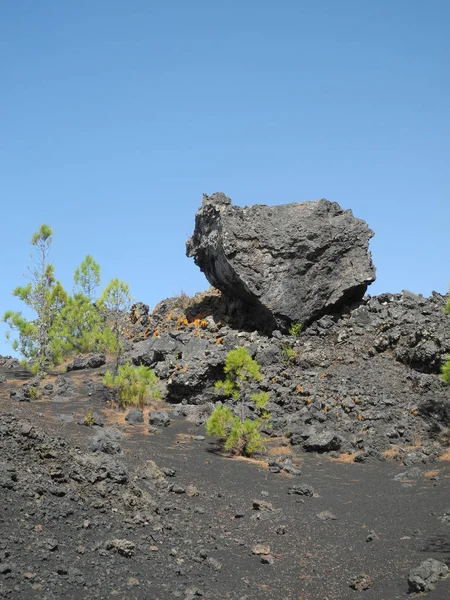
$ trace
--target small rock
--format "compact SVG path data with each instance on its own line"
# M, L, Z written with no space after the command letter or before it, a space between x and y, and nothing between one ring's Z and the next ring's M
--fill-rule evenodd
M136 546L135 543L125 539L114 539L106 542L105 546L107 550L114 550L119 554L123 556L128 558L134 555Z
M143 411L139 409L135 408L134 408L129 411L125 417L125 419L128 423L133 425L135 424L144 422L144 420Z
M409 571L408 580L409 592L427 592L432 591L435 587L436 582L448 575L448 569L447 565L432 558L429 558L424 561L417 567Z
M208 557L206 561L207 563L217 571L218 571L222 568L222 564L216 559L212 557Z
M266 564L270 564L270 565L274 564L274 556L270 554L266 555L262 555L261 558L261 563Z
M325 431L323 432L312 435L304 442L303 446L306 451L326 452L339 450L341 446L341 440L335 432L331 431Z
M269 555L270 553L270 545L268 544L256 544L252 549L252 553L256 555Z
M273 510L273 506L270 502L262 500L254 500L253 503L253 509L259 511L271 511Z
M299 485L295 485L288 488L288 494L292 495L293 494L301 495L303 496L312 497L314 493L314 490L312 486L308 484L301 484Z
M316 518L322 521L333 520L337 520L337 517L331 512L327 510L326 511L322 511L321 513L316 514Z
M154 461L150 460L146 462L146 466L144 472L144 476L150 479L163 479L164 477L164 471L160 469L159 468Z
M21 434L24 436L28 436L30 433L32 429L32 425L28 423L23 423L22 427L21 428Z
M162 467L161 470L164 474L165 476L170 477L174 477L176 473L177 472L173 469L165 467Z
M169 415L167 411L159 410L154 410L156 411L151 411L149 417L149 421L150 425L162 427L167 427L170 423L170 419Z
M349 587L357 591L361 591L366 590L370 588L372 583L370 576L366 574L362 573L352 577L349 582Z
M198 496L199 494L198 490L197 489L194 485L188 485L185 491L186 491L186 495L190 497Z

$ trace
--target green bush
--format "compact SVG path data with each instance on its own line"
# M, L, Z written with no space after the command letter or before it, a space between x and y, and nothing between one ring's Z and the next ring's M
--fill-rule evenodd
M61 363L63 359L74 354L101 351L111 352L116 358L116 367L118 366L124 344L125 335L124 331L128 320L127 312L131 301L128 285L117 279L112 280L104 291L99 300L95 301L97 288L100 282L100 265L88 254L74 273L74 294L70 295L56 278L54 267L49 261L53 237L53 229L44 223L32 237L31 242L34 251L33 264L28 270L29 281L27 285L15 287L12 294L21 300L33 314L30 320L19 311L7 310L2 318L9 328L5 335L14 350L20 353L33 373L41 375L47 373L52 367Z
M285 361L283 361L287 364L295 364L298 358L298 354L297 350L288 345L284 346L283 350L285 357Z
M230 396L236 401L240 400L240 404L237 408L239 416L235 415L229 407L219 404L213 411L206 424L207 435L216 435L225 440L224 446L226 450L242 455L251 456L256 452L263 452L265 448L262 440L261 431L262 427L267 424L270 419L270 414L264 409L270 397L264 392L252 393L251 397L259 414L255 419L244 418L244 403L242 388L245 383L252 380L259 381L262 377L258 363L253 359L245 348L238 348L228 352L224 369L226 376L224 380L216 382L215 387L225 395Z
M450 360L449 358L442 368L442 376L444 381L448 384L450 384Z
M302 329L302 324L297 322L293 322L295 323L292 323L289 330L289 334L292 336L298 337L301 333Z
M28 390L28 395L31 401L35 400L34 401L39 399L40 394L39 393L38 387L34 386L29 386L27 392Z
M106 386L116 391L123 409L128 405L139 406L141 409L149 399L156 399L161 397L161 393L158 385L158 379L153 370L143 365L136 367L129 363L126 363L118 368L118 373L115 375L109 371L104 375L103 382Z
M83 419L83 424L87 426L93 426L95 422L95 420L93 414L94 413L87 411Z
M224 370L226 376L225 380L216 382L215 387L227 396L231 396L236 399L239 398L242 385L249 380L254 380L259 381L262 377L258 363L250 355L247 349L243 347L239 347L228 352L226 359Z

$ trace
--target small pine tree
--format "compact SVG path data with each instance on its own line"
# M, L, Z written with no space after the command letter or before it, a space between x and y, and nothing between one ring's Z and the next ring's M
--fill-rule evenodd
M129 313L132 301L128 284L115 277L108 285L105 289L98 303L99 308L102 310L109 325L110 332L103 338L108 349L116 358L115 373L117 373L121 358L123 354L124 350L126 331L126 326L129 320Z
M84 294L92 303L95 299L95 293L100 283L100 265L89 255L87 255L79 267L75 270L74 277L74 290L76 294Z
M292 323L289 330L289 334L292 336L296 337L300 336L302 329L303 328L301 323L295 322L293 323Z
M82 294L77 294L73 297L69 297L54 321L51 331L52 346L54 355L58 360L76 353L81 354L91 352L108 350L110 344L107 339L111 336L104 316L97 306L91 303L88 297Z
M111 351L116 357L116 372L123 352L125 336L124 331L131 302L128 285L117 279L112 280L97 303L93 302L100 279L100 268L98 263L88 254L74 273L74 295L70 296L55 278L53 265L49 261L50 252L53 239L53 231L49 225L43 224L32 237L31 242L34 249L34 266L28 268L30 281L27 285L17 287L12 293L25 303L35 314L35 318L29 320L20 312L8 310L4 313L3 320L10 328L6 335L14 350L20 352L24 358L24 366L30 366L34 373L43 373L51 367L60 363L62 359L75 353L82 353L94 351Z
M206 424L207 435L215 435L225 439L225 450L251 457L255 452L264 452L264 446L261 435L261 429L270 420L270 414L264 409L270 396L265 392L254 393L251 397L259 413L259 417L255 419L244 418L244 400L241 388L249 381L259 381L262 377L258 363L250 355L246 348L241 347L230 351L227 355L224 370L226 376L224 380L216 382L215 387L225 395L230 396L237 402L240 398L239 416L235 416L230 408L219 404L213 411Z
M129 363L125 363L119 367L116 375L108 371L103 378L103 384L115 390L118 395L122 408L124 408L128 405L138 406L143 408L147 400L161 398L161 393L158 384L158 379L153 370L143 365L136 367Z
M49 263L50 250L53 239L53 231L49 225L43 224L36 233L32 236L31 243L35 250L34 267L28 268L30 281L26 286L19 286L13 290L13 295L19 298L37 315L35 319L31 321L24 317L21 312L6 311L3 316L3 321L9 326L11 330L17 332L19 338L12 341L13 349L20 352L26 359L31 360L33 372L41 372L55 362L51 341L50 331L55 317L64 305L67 299L67 295L60 282L55 281L53 265ZM7 340L11 339L8 331Z

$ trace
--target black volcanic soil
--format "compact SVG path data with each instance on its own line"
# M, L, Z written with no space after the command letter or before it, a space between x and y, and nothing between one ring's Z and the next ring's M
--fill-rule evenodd
M450 509L450 463L441 459L432 464L407 467L396 462L346 463L329 457L298 452L281 439L270 440L267 450L272 458L291 456L302 473L298 476L268 472L267 457L259 461L223 457L213 439L204 436L204 429L176 416L168 427L149 434L147 411L143 425L127 425L123 412L115 410L98 395L87 396L86 379L99 381L101 369L67 374L76 384L75 392L59 403L47 397L27 403L10 400L10 386L21 385L27 374L14 370L3 370L9 381L0 385L0 597L12 599L157 599L344 600L362 597L368 600L392 600L408 597L407 572L429 556L450 564L450 525L441 519ZM122 432L121 454L91 453L90 442L101 428L78 424L78 419L93 410L103 416L106 429ZM450 578L439 583L426 597L433 600L450 598ZM370 587L363 592L350 589L350 578L362 574L370 577ZM313 496L290 493L292 486L311 485ZM271 548L267 558L251 553L257 543ZM335 518L322 520L316 516L328 510ZM151 459L165 474L147 466Z

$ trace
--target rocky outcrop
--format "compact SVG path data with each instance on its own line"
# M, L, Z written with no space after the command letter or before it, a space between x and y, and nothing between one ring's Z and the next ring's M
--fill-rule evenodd
M87 356L78 356L70 363L66 366L66 371L71 371L87 369L97 368L106 364L106 359L105 354L101 353L94 353Z
M305 328L299 336L287 335L275 329L269 337L256 331L239 331L224 323L221 304L228 302L223 294L205 293L201 297L202 318L196 327L198 306L193 300L185 310L186 315L193 311L191 322L173 309L173 299L160 302L160 309L152 314L156 328L148 339L136 342L128 356L134 363L149 365L164 382L168 401L182 404L180 411L202 424L209 415L210 407L219 400L233 408L233 401L220 395L214 387L216 381L223 378L226 355L233 348L245 346L260 365L263 378L258 387L269 393L269 410L271 414L271 433L287 434L293 446L316 452L351 452L359 462L383 458L383 452L395 448L399 459L407 465L432 462L440 451L435 442L445 435L450 423L449 389L440 378L440 370L450 352L450 318L443 313L448 298L435 292L428 298L405 291L400 294L384 294L374 297L367 296L339 314L325 315ZM415 450L408 447L418 440L423 440L423 446ZM251 417L251 402L246 415Z
M14 358L10 356L0 356L0 365L4 370L9 369L18 368L20 364L18 360L19 359Z
M375 278L375 271L368 248L369 240L374 235L365 222L354 217L350 210L345 211L337 204L324 199L314 202L295 203L274 206L256 205L244 208L233 206L230 199L220 192L206 197L196 215L194 235L187 241L187 255L193 258L211 284L220 290L230 299L240 299L244 305L250 306L252 315L258 325L269 329L284 328L292 322L307 324L327 313L332 313L340 306L362 298L368 286Z

